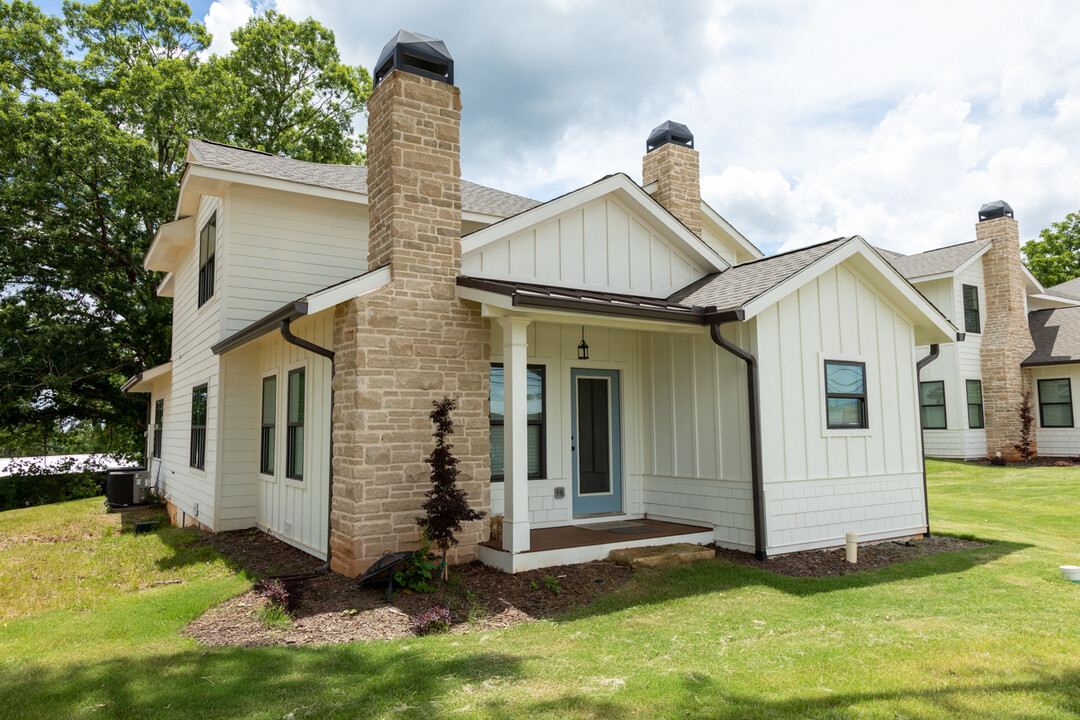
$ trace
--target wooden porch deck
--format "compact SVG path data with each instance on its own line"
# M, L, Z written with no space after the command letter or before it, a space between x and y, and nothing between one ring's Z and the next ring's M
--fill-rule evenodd
M616 521L630 527L617 529L590 529L589 525L577 525L550 527L530 530L530 549L526 554L531 553L625 542L631 540L645 540L664 537L694 534L709 530L702 527L648 519ZM489 541L481 544L496 550L502 550L501 545Z

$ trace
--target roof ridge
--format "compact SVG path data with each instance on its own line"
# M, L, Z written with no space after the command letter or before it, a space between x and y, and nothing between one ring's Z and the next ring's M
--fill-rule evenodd
M805 246L787 251L751 260L731 266L733 268L738 268L766 261L804 251L837 242L850 240L857 236L843 236Z
M963 242L934 248L909 255L890 250L883 248L876 248L877 250L891 253L906 258L913 258L918 256L959 247L971 244L984 244L990 241L971 240Z
M276 154L231 144L208 140L201 138L195 138L198 142L203 142L221 147L269 157L292 162L325 167L358 168L368 169L366 165L345 163L328 163L303 160L283 155Z

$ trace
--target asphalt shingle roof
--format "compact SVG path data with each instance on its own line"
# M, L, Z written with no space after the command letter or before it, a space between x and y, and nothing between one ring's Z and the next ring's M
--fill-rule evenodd
M192 140L191 145L201 160L197 165L350 192L367 194L367 166L337 165L307 162L242 148L201 140ZM538 205L538 201L462 180L462 210L508 218Z
M1080 307L1068 307L1034 311L1029 314L1029 327L1035 348L1029 357L1023 361L1022 366L1047 365L1080 362Z
M906 255L878 248L879 253L897 269L905 278L910 279L954 271L970 259L985 246L986 242L974 241L936 249L913 255Z
M672 295L667 300L686 306L715 306L718 310L734 309L742 306L838 248L852 238L838 238L833 240L793 251L739 264L721 273L709 275Z
M1048 294L1070 299L1080 300L1080 278L1076 278L1046 289Z

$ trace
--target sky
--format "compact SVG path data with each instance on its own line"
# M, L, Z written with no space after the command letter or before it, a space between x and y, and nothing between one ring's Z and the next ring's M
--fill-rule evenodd
M1013 207L1025 240L1080 206L1080 2L855 1L831 0L726 2L609 0L487 0L483 1L197 0L191 8L214 35L213 52L227 52L230 32L257 12L270 7L297 19L312 16L334 31L344 62L372 67L386 41L401 27L444 40L455 60L455 80L462 93L462 174L467 179L544 201L616 171L640 181L645 139L652 128L668 119L690 126L700 156L703 198L767 254L857 233L878 246L907 253L973 240L977 210L982 203L1005 198Z

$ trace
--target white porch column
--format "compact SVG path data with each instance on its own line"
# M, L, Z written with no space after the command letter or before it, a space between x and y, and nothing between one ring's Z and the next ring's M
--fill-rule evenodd
M531 321L527 318L508 316L499 319L503 334L504 400L504 496L503 549L512 553L527 552L530 547L530 529L528 499L527 428L527 341L526 330Z

